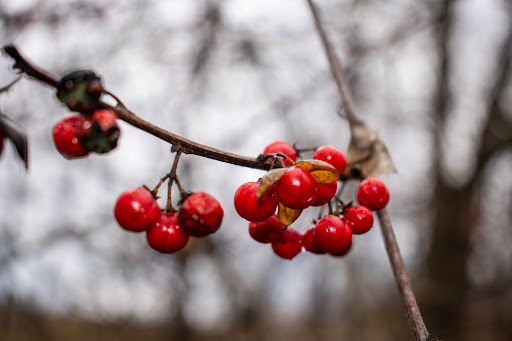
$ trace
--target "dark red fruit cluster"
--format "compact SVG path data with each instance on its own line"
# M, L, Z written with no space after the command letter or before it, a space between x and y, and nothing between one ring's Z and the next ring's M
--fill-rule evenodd
M131 232L146 232L146 238L150 247L162 253L174 253L184 248L188 243L190 236L203 237L217 231L221 225L224 213L218 201L213 197L203 192L195 192L187 197L183 202L178 212L162 212L153 194L144 187L127 189L118 198L114 208L114 217L121 228Z
M109 110L101 110L94 111L90 114L80 114L68 117L61 120L53 127L52 133L54 142L57 149L64 157L71 159L85 157L91 152L102 153L106 153L115 148L117 144L120 134L120 129L117 122L117 114Z
M356 196L360 206L341 205L339 210L322 218L316 222L302 234L289 226L303 210L311 206L322 206L334 199L338 188L336 180L342 175L347 163L344 154L333 146L322 146L315 151L313 159L292 164L286 160L282 160L288 167L277 174L275 179L269 176L270 180L264 177L258 182L249 182L240 186L234 195L234 206L240 216L249 221L249 234L255 240L261 243L270 243L274 252L279 256L286 259L292 259L302 251L318 254L329 254L337 257L346 255L353 245L353 236L367 233L373 226L373 217L372 210L379 210L386 206L389 199L389 193L383 182L377 178L368 178L360 183ZM293 147L284 141L277 141L268 145L264 150L264 155L275 153L286 155L295 162L297 158L297 154ZM338 175L333 177L332 172Z

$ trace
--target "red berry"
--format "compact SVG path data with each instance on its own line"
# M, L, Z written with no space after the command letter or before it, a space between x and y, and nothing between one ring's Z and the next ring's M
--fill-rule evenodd
M281 236L284 232L283 229L283 225L275 215L270 216L272 217L260 222L249 222L249 233L253 239L261 243L271 243L277 241Z
M337 257L342 257L346 255L353 247L354 243L354 238L351 238L350 241L349 245L344 249L341 251L334 253L330 253L330 255Z
M162 253L174 253L184 248L187 244L189 240L189 236L179 224L177 213L163 213L160 217L156 224L146 231L146 238L149 245L153 249Z
M126 230L134 232L142 232L153 226L158 220L161 214L160 208L152 194L143 187L129 189L123 192L118 198L114 208L114 216L119 226Z
M275 212L277 207L277 202L273 193L259 200L256 199L256 195L258 187L258 182L249 182L240 186L235 193L234 198L234 205L237 212L241 217L249 221L256 222L261 222L272 216Z
M302 242L305 249L306 250L312 253L317 254L324 254L327 252L320 250L322 249L318 248L314 242L314 232L315 226L311 226L303 235L303 237Z
M285 206L294 209L303 209L310 206L315 201L317 194L317 185L310 173L299 167L294 166L289 168L281 178L277 181L276 188L276 196L279 202L280 202Z
M275 141L267 145L263 152L263 155L265 155L273 153L280 153L286 155L295 162L297 157L297 153L296 151L290 144L284 141ZM291 164L288 160L284 159L283 160L285 165L291 165Z
M302 251L302 235L294 229L288 226L287 230L282 232L281 238L277 241L272 243L272 248L276 255L280 256L279 257L291 260Z
M212 196L203 192L195 192L187 197L181 205L179 213L179 221L184 230L193 237L203 237L217 231L221 225L224 213L220 203Z
M343 172L346 166L346 160L345 156L342 152L335 148L329 145L320 147L316 150L314 154L313 159L321 160L326 162L330 164L337 169L339 173Z
M68 117L61 120L53 127L52 133L54 142L57 149L63 156L70 159L83 157L89 154L89 150L86 149L80 140L78 134L78 128L87 118L83 115L77 115Z
M315 229L313 239L316 246L322 250L331 253L336 253L345 249L351 241L352 235L350 228L343 220L336 216L332 215L328 215L319 220L315 226Z
M382 209L386 206L389 200L389 190L381 179L374 177L369 177L361 182L357 190L356 198L360 205L365 206L371 210L374 211Z
M331 182L333 183L321 184L317 184L318 192L318 194L315 201L312 205L313 206L322 206L332 199L336 193L337 189L337 182Z
M372 228L374 219L371 210L364 206L354 206L346 209L343 214L343 220L349 225L351 229L353 234L363 234L367 232Z
M115 112L105 109L97 110L80 125L78 131L79 136L82 143L88 150L98 153L107 153L116 147L120 134L120 129L117 123L118 116Z

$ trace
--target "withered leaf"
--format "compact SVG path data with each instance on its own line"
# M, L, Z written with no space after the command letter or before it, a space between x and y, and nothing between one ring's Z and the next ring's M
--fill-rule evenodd
M296 221L302 212L302 210L300 209L295 209L289 208L285 206L281 203L279 201L278 206L278 212L277 216L279 220L283 225L287 226L291 225L294 221Z
M295 166L299 167L309 172L313 177L316 183L324 184L327 183L331 183L338 180L340 177L340 175L336 169L331 165L325 161L312 159L313 160L305 160L298 162Z
M19 156L23 161L27 170L28 168L28 141L26 135L22 132L20 127L12 120L7 116L1 113L0 114L0 129L4 136L12 142Z
M343 174L348 177L355 171L360 173L364 177L374 176L377 177L382 174L396 173L396 169L392 161L391 157L385 144L378 134L377 128L364 122L358 122L351 127L351 139L347 153L347 166Z
M257 200L261 200L266 192L282 177L285 172L286 172L287 168L278 168L280 169L275 169L270 171L263 176L259 181L259 184L258 189L256 194L256 198Z

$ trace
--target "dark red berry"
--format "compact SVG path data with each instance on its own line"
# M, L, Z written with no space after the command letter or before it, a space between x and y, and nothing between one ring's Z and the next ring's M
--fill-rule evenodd
M369 177L361 182L357 190L356 198L360 205L365 206L371 210L374 211L382 209L386 206L389 200L389 190L381 179L374 177Z
M146 231L146 238L149 245L153 249L162 253L174 253L184 248L187 244L189 240L189 236L179 224L177 213L163 213L160 217L156 224L154 225Z
M276 255L280 256L279 257L291 260L302 251L302 236L299 232L289 226L286 231L283 231L283 233L278 241L272 243L272 248Z
M250 236L255 240L261 243L271 243L279 240L283 233L283 225L275 215L273 215L266 220L259 222L250 222L248 227Z
M140 232L145 231L154 225L160 217L161 213L160 209L154 197L149 191L141 187L129 189L123 192L118 198L114 208L114 216L119 226L126 230L134 232Z
M237 212L241 217L249 221L256 222L261 222L272 216L275 212L277 207L277 200L272 192L260 200L255 199L258 188L258 182L249 182L240 186L235 193L234 198L234 205Z
M303 234L302 243L306 251L308 251L315 254L325 254L326 252L317 247L315 243L314 242L314 232L315 226L312 226Z
M279 202L280 202L285 206L294 209L303 209L310 206L315 201L317 194L317 184L309 172L299 167L294 166L289 168L277 182L276 187L276 196Z
M267 145L263 152L263 155L267 155L273 153L279 153L283 154L287 156L295 162L297 157L297 153L295 149L288 143L284 141L275 141ZM285 165L291 165L291 164L288 160L284 159L283 160Z
M332 215L327 215L316 223L313 239L316 246L322 250L331 253L336 253L345 249L351 241L352 235L350 228L343 220L336 216Z
M346 160L345 156L342 152L335 148L329 145L318 148L315 152L313 158L315 159L324 161L330 164L337 169L339 173L343 172L346 166Z
M79 126L87 119L85 115L77 115L65 118L56 123L52 131L53 140L56 147L60 154L70 159L83 157L89 154L89 150L84 146L79 138L78 131Z
M364 206L354 206L346 209L343 214L343 220L349 225L351 229L353 234L363 234L367 232L372 228L374 219L373 220L373 215L370 209Z
M353 248L354 242L354 238L352 237L348 246L344 249L338 252L335 253L331 253L329 254L335 257L342 257L349 253L349 251Z
M120 136L120 129L117 122L118 117L116 113L112 111L104 109L97 110L81 124L78 131L79 137L83 145L89 150L98 153L107 153L116 147Z
M317 189L318 191L316 199L312 206L322 206L332 199L336 193L337 189L337 182L331 182L333 183L321 184L317 184Z
M179 220L181 225L186 232L192 236L197 237L203 237L217 231L221 225L224 213L220 203L212 196L203 192L195 192L187 197L182 204L179 211Z

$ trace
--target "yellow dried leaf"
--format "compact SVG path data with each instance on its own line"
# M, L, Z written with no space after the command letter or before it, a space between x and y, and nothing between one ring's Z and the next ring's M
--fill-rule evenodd
M283 175L286 172L287 168L278 168L280 169L275 169L270 171L266 174L259 180L259 184L258 189L256 194L256 198L257 200L261 200L262 199L264 195Z
M295 166L299 167L309 172L314 178L315 182L323 184L332 182L336 181L340 178L340 174L338 172L335 167L326 162L321 160L317 160L313 159L314 160L306 160L298 162Z
M283 225L288 226L292 224L299 217L303 210L299 209L295 209L289 208L285 206L281 203L279 201L278 206L278 212L277 216L279 220Z

